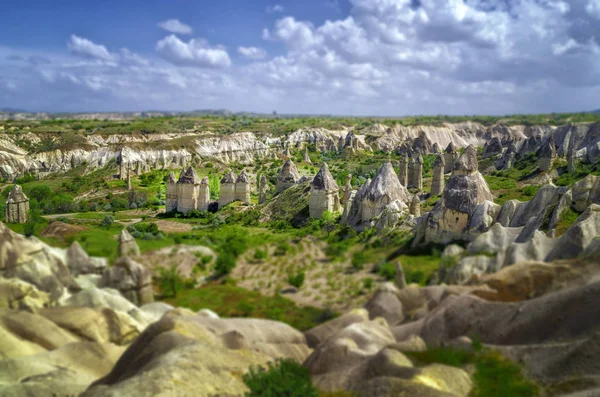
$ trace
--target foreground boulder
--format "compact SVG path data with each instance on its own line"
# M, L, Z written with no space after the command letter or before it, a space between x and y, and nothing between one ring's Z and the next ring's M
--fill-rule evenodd
M152 280L150 271L140 264L127 257L122 257L111 267L104 270L102 284L105 287L113 288L117 290L133 303L139 306L153 302Z
M240 377L252 365L264 365L276 358L288 357L301 361L308 355L309 349L303 334L286 325L272 321L249 319L217 319L194 315L184 315L176 309L168 313L158 322L147 328L124 353L110 373L93 384L81 397L140 395L167 396L187 396L242 395L247 389Z

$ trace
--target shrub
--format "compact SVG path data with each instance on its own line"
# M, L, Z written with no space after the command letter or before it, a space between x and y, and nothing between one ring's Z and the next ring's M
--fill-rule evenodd
M215 271L218 276L223 276L228 274L235 268L236 264L236 256L232 252L226 251L220 254L217 259L215 266Z
M301 288L304 282L305 278L305 273L303 272L299 272L294 275L290 274L289 274L287 278L287 282L291 285L298 289Z
M254 259L257 260L262 260L266 259L268 255L266 250L256 249L254 253Z
M102 219L101 226L105 227L109 227L113 225L115 220L114 221L114 217L109 215L107 215Z
M368 290L372 289L374 281L373 278L369 278L371 277L363 279L363 288L367 290Z
M395 266L391 263L388 262L384 262L378 266L377 273L384 278L389 281L394 279L396 272Z
M34 221L30 221L26 223L24 227L24 234L26 237L30 237L34 235L35 231L36 224Z
M368 261L368 257L365 251L361 250L354 253L351 260L352 266L356 271L358 271L362 270L364 266Z
M282 242L278 244L274 252L274 255L277 256L283 256L287 254L290 249L290 245L286 242Z
M250 390L246 393L246 397L270 397L274 396L285 397L316 397L320 394L312 384L309 372L305 367L291 359L280 359L275 362L269 362L267 368L259 367L251 367L248 373L243 376L243 381Z
M161 291L163 297L171 297L175 298L177 296L177 292L184 288L184 282L181 277L177 271L177 265L172 265L169 269L161 268L159 270L158 284Z

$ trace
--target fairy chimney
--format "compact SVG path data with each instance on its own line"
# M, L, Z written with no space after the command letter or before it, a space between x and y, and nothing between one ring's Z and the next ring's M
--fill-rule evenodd
M409 175L410 179L409 183L409 187L415 188L419 190L422 190L423 179L422 175L423 169L423 156L419 153L417 157L412 157L412 169Z
M196 172L193 167L190 167L181 175L177 185L178 196L177 201L177 211L183 213L189 212L198 208L198 200L200 180Z
M287 160L283 166L277 178L276 189L276 194L294 185L299 181L300 177L299 173L296 166L292 160Z
M444 181L445 159L445 155L439 154L436 159L433 169L433 174L431 190L431 196L438 196L442 194L444 189Z
M210 194L209 181L208 177L204 177L200 184L198 198L198 211L207 211L210 203Z
M450 142L446 148L444 153L445 159L445 165L444 172L445 174L449 172L453 171L455 161L457 160L458 156L456 149L456 148L453 142Z
M342 192L342 197L341 195L340 203L342 207L346 207L345 206L352 191L352 183L351 185L352 176L353 175L349 174L346 180L346 182Z
M244 169L238 177L235 184L235 200L240 201L245 204L251 204L250 193L250 178Z
M128 229L123 229L119 236L118 241L118 253L119 257L134 256L140 256L140 249L136 242L134 238L127 230Z
M177 182L175 176L173 172L171 172L168 177L166 185L167 185L166 190L166 212L168 213L173 211L177 209L178 201L178 191Z
M418 195L416 194L415 194L412 199L411 203L410 204L410 214L416 217L420 217L421 213L421 203Z
M263 204L267 201L268 183L267 179L265 175L262 175L259 185L259 201L258 199L259 204Z
M539 169L542 171L549 171L552 167L554 161L556 157L556 149L554 139L551 134L546 143L541 147L539 156L540 158L540 162Z
M336 212L340 210L339 196L338 195L339 189L326 163L323 163L319 171L313 180L311 184L309 203L309 213L312 218L320 218L324 212L328 211L332 212Z
M236 188L235 190L236 175L231 171L222 178L220 182L220 193L218 207L221 208L232 202L236 200Z
M409 165L408 155L404 155L400 161L399 176L399 180L402 185L406 187L408 186L408 163Z
M8 223L27 223L29 216L29 211L30 207L29 203L29 199L24 193L21 186L15 185L11 190L6 201L5 212L5 221Z

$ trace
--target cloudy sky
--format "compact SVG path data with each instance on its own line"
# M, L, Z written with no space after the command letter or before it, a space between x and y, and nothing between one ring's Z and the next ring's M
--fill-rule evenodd
M225 108L236 111L362 115L458 114L502 114L583 111L600 108L600 0L219 0L178 0L147 2L128 0L83 1L79 0L8 0L0 6L0 108L19 108L31 111L121 111Z

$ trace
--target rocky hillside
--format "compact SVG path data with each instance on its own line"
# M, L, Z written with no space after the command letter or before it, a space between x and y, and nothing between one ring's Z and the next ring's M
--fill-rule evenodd
M372 150L387 152L419 152L423 154L439 153L452 142L458 150L472 144L481 148L494 140L498 143L490 150L490 154L512 144L518 157L537 150L549 136L553 137L559 157L565 155L571 146L575 148L577 158L595 161L600 155L600 124L583 123L558 126L542 125L527 126L498 124L486 125L474 122L440 123L433 125L372 124L367 126L347 124L338 129L304 126L283 134L279 132L243 132L243 126L239 127L240 132L221 132L203 124L199 124L192 119L178 130L167 128L150 132L143 129L120 133L118 128L100 127L91 129L63 130L61 125L39 126L0 124L0 177L11 180L28 173L41 177L54 172L64 172L76 166L84 165L90 169L101 168L112 162L125 165L138 173L146 172L151 169L167 169L212 162L251 164L254 160L278 155L288 148L296 151L306 145L315 151ZM82 124L73 128L83 128Z

